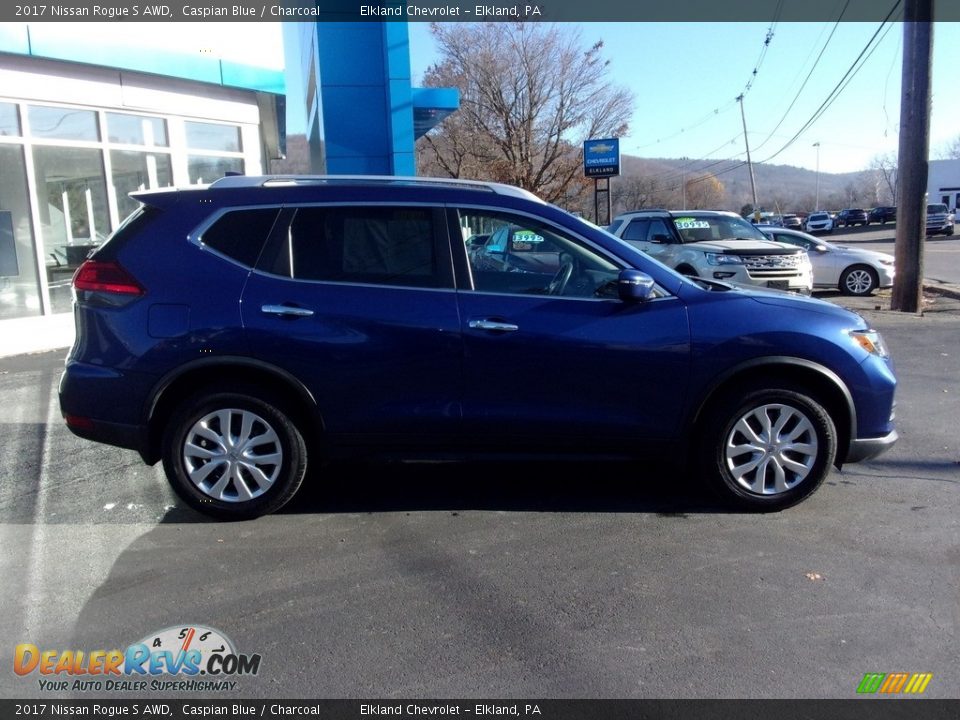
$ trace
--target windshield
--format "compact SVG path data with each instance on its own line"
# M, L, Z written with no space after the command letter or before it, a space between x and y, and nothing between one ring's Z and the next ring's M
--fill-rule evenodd
M931 204L927 206L927 214L945 213L947 212L947 208L945 204Z
M731 215L692 215L674 217L674 223L685 243L731 239L769 240L764 234L750 223L740 217Z

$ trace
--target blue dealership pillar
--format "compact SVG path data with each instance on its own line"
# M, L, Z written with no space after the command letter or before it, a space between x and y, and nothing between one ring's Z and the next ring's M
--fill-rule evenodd
M413 108L407 23L403 20L359 22L320 22L316 24L327 172L333 174L415 175Z

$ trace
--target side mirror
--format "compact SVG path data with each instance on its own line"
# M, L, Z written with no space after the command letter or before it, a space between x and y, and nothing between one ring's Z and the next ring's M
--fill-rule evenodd
M619 274L617 283L618 295L623 302L643 302L649 300L655 286L655 281L647 274L635 269L624 269Z
M817 245L815 248L816 252L820 253L824 253L828 252L828 250L827 246L823 245Z

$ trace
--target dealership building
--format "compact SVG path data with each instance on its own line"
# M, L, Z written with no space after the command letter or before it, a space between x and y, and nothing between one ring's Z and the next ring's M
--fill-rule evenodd
M415 175L414 140L458 107L456 90L414 88L411 84L407 28L404 22L320 23L285 23L283 29L287 71L243 65L200 54L187 55L151 49L134 53L127 47L77 39L68 43L42 23L0 24L0 336L2 344L50 325L69 327L71 276L88 252L100 244L138 204L127 195L135 190L208 183L227 173L261 174L274 171L285 154L288 110L305 119L308 148L297 166L314 173Z

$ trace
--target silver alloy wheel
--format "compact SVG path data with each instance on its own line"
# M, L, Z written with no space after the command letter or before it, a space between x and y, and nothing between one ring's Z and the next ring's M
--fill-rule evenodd
M283 458L283 451L278 435L268 422L251 411L229 408L215 411L199 419L186 434L182 450L182 459L190 480L200 491L216 500L228 502L245 502L257 498L269 490L280 474Z
M871 290L873 286L873 278L870 272L863 268L855 268L847 272L844 281L845 289L852 294L861 295Z
M776 403L753 408L736 421L725 440L724 453L725 465L737 484L752 493L759 495L777 495L791 490L807 478L818 456L818 437L813 425L805 414L793 406Z

